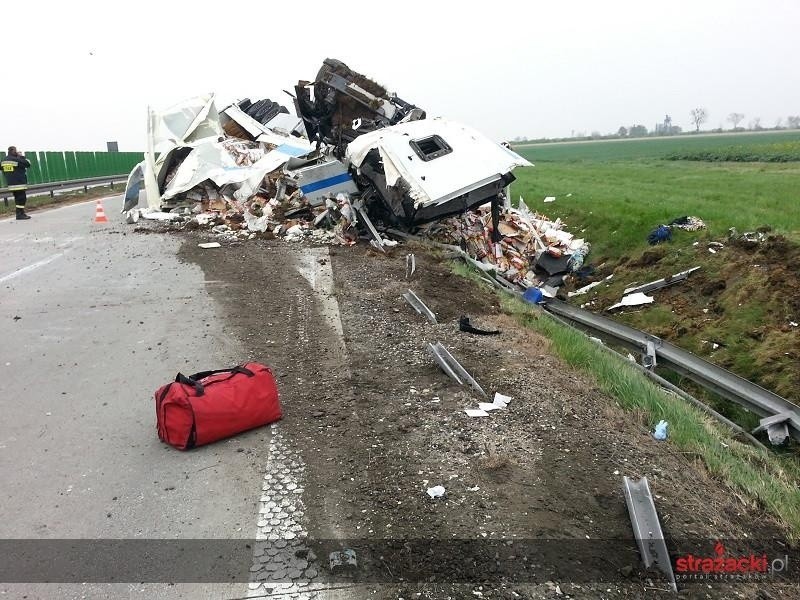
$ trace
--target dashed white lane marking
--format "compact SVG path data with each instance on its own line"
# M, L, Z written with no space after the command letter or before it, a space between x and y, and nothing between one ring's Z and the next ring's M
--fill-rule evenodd
M46 265L62 256L67 252L61 252L16 270L1 277L0 278L0 284L32 271L38 268Z

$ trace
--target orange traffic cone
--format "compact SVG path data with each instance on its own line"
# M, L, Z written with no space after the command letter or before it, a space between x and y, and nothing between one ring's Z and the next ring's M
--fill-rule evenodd
M96 210L94 222L97 223L107 223L108 220L105 214L101 199L96 200Z

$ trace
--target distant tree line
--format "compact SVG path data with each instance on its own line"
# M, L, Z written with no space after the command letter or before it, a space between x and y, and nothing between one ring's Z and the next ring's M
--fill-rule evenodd
M588 134L584 131L573 131L571 137L529 139L518 136L512 141L519 142L562 141L577 140L616 139L655 137L683 134L682 127L672 124L672 118L667 114L662 123L657 123L652 130L641 124L636 124L628 126L620 126L616 132L605 134L595 130ZM732 125L732 129L723 129L721 124L716 128L706 131L710 133L729 133L747 131L781 130L788 129L800 129L800 115L791 115L786 117L784 126L784 118L778 118L773 128L761 126L761 117L755 116L749 120L747 128L739 126L746 118L744 113L733 112L728 115L726 120ZM700 133L700 127L709 120L710 113L705 107L698 107L690 111L689 117L694 129L691 133Z

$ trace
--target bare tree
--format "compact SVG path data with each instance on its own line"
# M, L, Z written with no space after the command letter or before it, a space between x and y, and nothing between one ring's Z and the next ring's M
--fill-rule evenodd
M748 127L752 130L761 130L762 128L760 124L761 118L759 117L754 117L750 122Z
M626 127L622 126L618 129L617 135L621 137L627 137L628 133L628 131Z
M741 113L733 112L728 115L727 120L732 123L734 129L736 129L739 123L744 119L745 115Z
M782 118L780 117L776 120L775 129L781 129L782 127Z
M800 128L800 116L787 116L787 127L791 129L796 129Z
M695 126L697 132L699 132L700 125L707 121L708 117L708 113L707 109L700 107L693 109L690 113L692 122Z

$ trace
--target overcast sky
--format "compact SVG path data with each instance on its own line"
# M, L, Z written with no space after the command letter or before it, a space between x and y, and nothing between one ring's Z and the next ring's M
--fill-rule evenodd
M705 128L730 127L726 116L733 111L746 114L744 125L758 115L763 126L773 127L779 117L800 114L800 81L796 65L800 49L800 2L793 0L592 1L444 2L408 0L372 3L329 0L293 2L140 0L130 3L47 0L13 5L3 16L3 92L0 101L0 143L30 150L104 150L106 140L119 140L121 150L144 150L146 105L161 108L198 93L216 92L220 108L233 99L269 97L291 107L291 99L283 92L301 79L313 79L324 57L337 58L429 112L465 122L496 139L568 136L575 132L610 132L639 122L650 129L670 113L674 123L690 129L689 110L702 105L711 115Z

